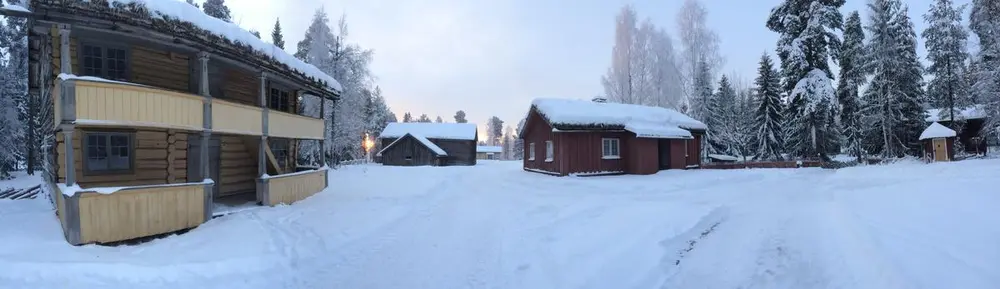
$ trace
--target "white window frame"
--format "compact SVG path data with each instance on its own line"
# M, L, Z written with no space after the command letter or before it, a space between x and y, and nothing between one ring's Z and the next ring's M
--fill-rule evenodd
M535 159L535 143L531 142L533 143L529 143L529 161L534 161Z
M546 146L546 157L545 162L552 162L554 159L554 147L553 142L550 140L545 142Z
M611 160L616 159L620 159L621 151L620 144L620 140L617 138L602 138L602 159ZM607 152L605 151L606 145L608 148ZM610 144L614 144L613 146Z

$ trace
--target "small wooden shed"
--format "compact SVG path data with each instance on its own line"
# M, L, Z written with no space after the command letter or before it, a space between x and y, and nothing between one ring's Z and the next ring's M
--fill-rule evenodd
M381 132L379 138L382 148L375 156L380 157L382 165L403 166L435 166L476 165L476 147L478 131L475 124L465 123L390 123Z
M937 122L935 122L923 131L919 138L922 141L924 149L924 159L929 162L950 161L954 159L954 143L957 133L953 130L946 127Z

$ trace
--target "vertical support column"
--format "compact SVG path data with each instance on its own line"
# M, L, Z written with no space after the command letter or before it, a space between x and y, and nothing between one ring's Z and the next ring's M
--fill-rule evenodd
M323 121L323 138L319 142L319 149L321 157L320 162L321 167L327 166L327 163L325 149L325 140L327 135L328 129L328 124L325 117L325 106L326 98L320 95L320 117Z
M67 24L62 24L59 26L60 38L60 73L72 74L72 56L70 50L71 46L70 41L70 36L71 26Z
M65 158L66 166L65 170L66 174L65 178L67 186L72 186L76 184L75 168L75 161L73 137L74 128L72 126L64 127L62 132L64 137L64 146L65 150L64 154Z
M269 109L267 103L267 77L265 72L261 72L260 76L259 97L259 103L261 108L262 114L261 122L262 134L259 141L258 158L258 189L257 187L258 201L262 204L270 205L269 196L269 179L264 177L267 173L267 156L266 152L270 147L267 145L269 132L268 121Z
M198 55L200 80L199 83L199 93L203 98L203 131L201 132L200 143L199 165L201 168L202 178L204 182L210 182L205 184L204 189L204 220L207 221L212 218L214 205L214 188L219 180L212 180L210 161L210 141L212 134L212 97L210 93L209 72L208 66L210 57L207 52L199 52Z

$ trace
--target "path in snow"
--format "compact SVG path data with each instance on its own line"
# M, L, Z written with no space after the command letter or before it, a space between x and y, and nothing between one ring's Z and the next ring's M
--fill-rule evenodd
M331 189L294 205L240 212L217 218L185 234L128 247L70 246L64 242L49 206L42 200L0 202L0 288L367 288L941 288L1000 288L1000 227L996 226L1000 196L995 189L1000 160L986 160L939 164L905 164L844 169L666 171L654 176L554 177L525 172L514 162L486 162L476 167L416 168L361 166L345 167L331 174Z

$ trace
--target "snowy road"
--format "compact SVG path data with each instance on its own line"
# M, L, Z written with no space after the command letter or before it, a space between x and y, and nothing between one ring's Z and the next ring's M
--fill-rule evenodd
M332 189L295 205L242 212L215 219L188 233L130 247L70 246L63 241L55 219L44 201L0 201L0 288L233 288L793 288L1000 288L1000 191L997 187L1000 160L983 160L941 164L909 163L838 170L806 169L796 170L666 171L654 176L624 176L581 178L558 178L520 171L519 163L490 162L474 167L418 168L358 166L341 169L331 174Z

